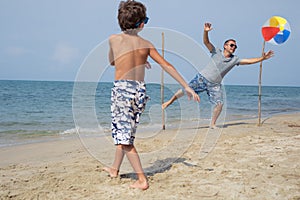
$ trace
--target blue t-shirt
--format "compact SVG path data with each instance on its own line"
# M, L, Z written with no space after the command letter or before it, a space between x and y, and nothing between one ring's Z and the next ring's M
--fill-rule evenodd
M240 59L240 58L235 55L233 55L229 58L225 58L223 53L221 49L217 48L218 49L214 48L211 52L211 59L207 66L200 72L207 80L213 83L221 83L224 77L235 65L239 65Z

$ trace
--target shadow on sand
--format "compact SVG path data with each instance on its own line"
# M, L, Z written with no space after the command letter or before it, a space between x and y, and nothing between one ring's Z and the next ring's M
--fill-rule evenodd
M144 171L146 176L154 176L154 175L159 173L163 173L171 169L173 163L181 163L187 166L192 167L196 167L196 165L191 164L187 162L185 158L165 158L167 159L159 160L155 161L152 166L145 168ZM125 174L120 174L120 178L128 178L135 179L137 178L135 173L127 173Z

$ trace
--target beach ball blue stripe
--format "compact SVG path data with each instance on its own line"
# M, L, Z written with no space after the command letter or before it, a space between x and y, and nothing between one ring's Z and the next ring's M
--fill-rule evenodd
M282 33L284 34L279 34L275 35L274 39L273 37L274 41L278 44L281 44L285 42L288 38L290 34L290 31L286 30L283 30Z

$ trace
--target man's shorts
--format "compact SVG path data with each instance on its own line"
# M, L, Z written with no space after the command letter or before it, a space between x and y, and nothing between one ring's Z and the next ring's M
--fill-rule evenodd
M217 105L218 104L223 104L223 94L222 85L218 83L213 83L209 81L199 73L189 82L189 86L198 94L205 91L207 92L209 99L209 101L213 104Z
M146 84L142 81L120 80L114 81L114 86L111 91L111 111L112 121L111 125L112 131L112 136L116 145L118 144L131 145L134 143L135 136L137 125L139 122L140 117L145 108L146 103L149 98L146 94Z

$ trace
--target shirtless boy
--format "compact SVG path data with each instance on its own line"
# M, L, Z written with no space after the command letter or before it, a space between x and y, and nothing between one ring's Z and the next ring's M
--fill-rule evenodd
M112 177L117 177L125 154L137 176L137 180L129 187L145 190L149 187L147 179L143 171L138 153L134 145L135 133L140 116L144 110L148 98L146 94L146 85L144 81L145 69L148 65L147 61L148 55L156 62L179 83L182 85L189 98L199 102L200 100L199 96L190 88L186 82L173 66L162 57L151 43L138 35L138 32L141 31L149 19L146 15L146 8L141 2L129 1L122 1L119 6L118 13L118 20L122 33L110 36L109 41L110 46L109 55L109 60L111 65L115 66L115 79L111 94L112 134L116 147L115 156L112 166L102 168Z

